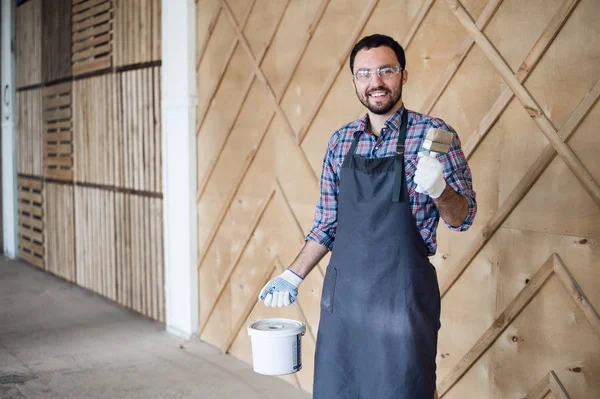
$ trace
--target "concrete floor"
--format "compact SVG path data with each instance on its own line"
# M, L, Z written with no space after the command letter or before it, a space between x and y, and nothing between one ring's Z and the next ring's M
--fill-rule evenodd
M12 261L0 257L0 399L101 398L245 398L307 399L311 396L275 377L269 377L255 374L251 367L197 339L185 342L166 334L163 326L90 292L21 262Z

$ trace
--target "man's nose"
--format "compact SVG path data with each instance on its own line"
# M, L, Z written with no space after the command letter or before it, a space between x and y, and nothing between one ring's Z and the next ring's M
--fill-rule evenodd
M371 82L373 86L383 86L383 79L376 73L374 73L372 78L372 82Z

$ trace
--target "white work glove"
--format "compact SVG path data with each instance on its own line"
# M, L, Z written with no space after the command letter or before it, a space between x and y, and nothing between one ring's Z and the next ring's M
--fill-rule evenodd
M287 268L280 276L279 276L271 280L264 286L259 295L259 300L264 300L265 306L278 307L288 306L294 302L298 294L298 287L303 280L302 278Z
M440 196L446 187L446 182L443 176L443 168L441 163L434 157L428 155L428 152L420 152L419 155L420 158L418 162L414 178L414 181L417 186L416 192L428 194L431 198L436 199Z

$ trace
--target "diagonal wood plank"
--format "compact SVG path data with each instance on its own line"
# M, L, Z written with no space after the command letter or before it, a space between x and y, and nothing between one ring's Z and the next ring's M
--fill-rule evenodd
M600 316L596 310L587 298L585 294L579 285L560 257L555 257L554 271L561 282L575 303L584 314L591 325L595 333L600 337Z
M312 329L307 319L304 311L298 299L297 298L296 303L299 310L306 323L305 329L309 334L312 339L313 343L316 348L316 338L312 332ZM276 265L280 272L283 272L285 269L278 256L275 256ZM302 389L302 387L297 373L293 373L293 378L296 386L300 389Z
M457 383L517 317L552 275L556 274L560 282L578 307L585 315L595 333L600 337L600 317L585 295L572 275L558 254L554 253L535 274L530 281L509 304L503 312L462 359L456 365L438 386L438 391L442 397Z
M300 312L306 323L306 330L311 338L314 344L316 345L316 337L313 332L313 331L304 311L300 301L298 298L295 303L299 306L298 307ZM282 263L278 256L276 256L276 260L275 258L277 268L282 274L286 269Z
M230 280L232 275L240 261L244 253L246 248L250 242L254 233L260 222L268 206L271 202L275 194L275 189L273 188L268 198L264 201L251 224L252 227L246 236L243 245L238 254L226 272L223 281L217 289L217 294L214 299L209 308L209 310L204 320L200 322L199 336L201 336L209 321L226 287Z
M550 391L561 399L571 399L570 395L568 393L562 383L553 371L551 371L548 378L549 383L550 387Z
M552 255L531 279L522 291L513 299L502 313L480 338L477 342L470 350L456 365L437 387L440 397L444 396L462 377L489 348L496 340L500 335L512 322L537 293L551 275L553 271L554 259L556 255Z
M322 0L313 19L313 20L310 24L308 29L304 36L304 41L300 51L297 56L293 63L293 68L290 68L285 80L286 84L285 84L280 92L276 94L277 103L281 103L283 97L287 90L305 52L316 30L319 25L322 18L331 0Z
M561 7L559 8L519 68L516 74L517 79L520 83L524 83L547 50L566 22L580 0L565 0ZM475 131L470 135L468 140L462 148L468 160L469 159L495 123L514 97L514 94L510 88L506 87L487 114L483 117Z
M259 301L257 297L252 297L248 302L244 310L236 322L231 334L230 335L224 345L221 349L223 353L227 353L230 349L232 344L236 337L240 332L241 329L245 329L246 327L245 323L252 311L255 307ZM261 288L269 282L271 274L275 271L277 266L276 259L273 259L265 270L265 272L262 277L259 281L259 285L255 287L254 292L260 292Z
M569 395L557 376L554 371L550 371L547 375L545 375L542 379L528 394L525 399L541 399L545 398L547 394L552 393L562 399L570 399Z
M226 72L240 40L236 37L233 42L227 55L226 60L219 72L217 83L211 91L208 97L212 99L215 95L220 87ZM203 113L198 114L196 135L200 134L200 129L207 115L210 108L210 104L200 111ZM245 28L257 0L251 0L251 4L250 4L242 22L242 30ZM199 71L200 63L204 55L206 46L204 46L199 60L198 61L196 69L196 75ZM217 19L221 12L221 5L215 14L216 16L213 22L216 24ZM211 33L207 37L206 41L208 42L214 30L214 26L209 27ZM245 95L247 95L248 87Z
M440 287L441 297L445 295L479 252L496 231L514 210L556 155L554 148L550 143L545 148L523 177L508 196L504 202L486 224L480 233L471 244L469 250L457 261ZM600 80L598 80L593 88L585 97L576 108L560 130L559 135L567 142L585 118L600 97Z
M363 15L357 24L357 28L354 32L350 41L344 52L342 57L340 57L330 73L324 85L324 88L318 98L297 138L299 145L301 145L315 120L319 111L343 67L343 66L358 38L358 37L363 30L375 7L379 1L372 1L367 7ZM410 44L416 33L433 5L435 0L426 0L421 7L402 44L405 50Z
M420 110L427 115L433 108L464 61L475 43L469 35L461 45L458 52L452 59L445 71L443 72L435 86L426 99ZM487 26L503 1L504 0L490 0L480 15L476 23L477 27L482 30Z
M288 217L294 223L297 228L298 236L303 240L305 237L303 230L294 212L293 211L285 193L278 178L276 180L275 185L276 195L277 193L276 200L281 203L281 208ZM319 264L317 264L319 272L322 278L324 278L323 270Z
M235 339L240 332L241 329L245 329L246 327L245 323L252 311L259 302L258 298L252 298L248 303L242 314L236 324L230 336L222 349L224 353L228 353ZM285 269L277 255L273 258L261 280L261 285L257 287L255 291L258 293L263 286L268 283L269 280L272 273L276 270L282 273ZM307 330L314 344L316 344L316 339L307 321L306 322ZM299 301L297 298L296 303L303 318L307 320Z
M233 188L228 195L223 206L222 206L214 226L211 230L210 234L198 257L198 268L201 268L207 255L228 212L255 158L261 148L269 128L274 118L274 114L273 114L256 147L248 155L245 160L241 171L237 178Z
M203 59L210 40L212 36L217 22L221 12L221 7L220 2L211 18L207 29L207 33L202 42L203 43L199 43L199 46L196 63L196 72L197 74L201 63Z
M471 17L459 0L446 0L451 9L459 21L475 41L485 55L521 103L527 112L549 141L598 206L600 207L600 186L586 167L579 158L558 133L552 123L528 91L518 80L506 62L488 39L475 25Z
M273 90L260 67L260 66L253 54L245 36L235 21L233 13L226 0L220 0L238 36L243 47L246 51L250 59L256 74L256 76L266 89L275 106L276 112L282 119L285 123L286 131L291 137L295 137L295 134L285 113L281 107ZM310 164L304 153L302 151L304 162ZM311 167L312 174L315 180L318 179Z
M350 39L343 52L336 62L329 74L323 86L324 87L320 94L309 115L305 124L297 136L297 143L301 145L312 124L338 76L361 32L363 31L379 0L371 0L367 5L358 22L357 20L356 28L350 36Z
M202 265L207 254L234 199L236 194L253 162L256 154L258 152L276 114L276 112L273 112L271 118L263 131L262 137L256 149L251 151L246 159L239 176L232 190L229 194L220 212L214 227L212 228L208 239L199 255L198 268ZM310 25L300 50L293 64L292 72L286 78L282 91L277 96L277 100L280 104L283 95L289 86L294 72L297 68L301 58L309 44L315 30L319 23L330 0L323 0L320 5L313 21ZM316 183L316 176L312 172L311 175ZM200 199L200 192L198 192L197 201ZM306 161L309 171L311 169Z
M216 152L217 155L214 157L209 165L208 170L203 177L202 181L199 183L197 191L197 202L203 194L211 178L220 159L224 149L228 143L231 135L237 124L233 123L229 128L221 145ZM249 94L251 90L256 77L254 73L248 80L242 91L244 93L241 101L233 119L233 121L237 121L247 100ZM286 10L289 5L289 0L288 0L275 29L268 43L259 55L257 61L260 66L267 53L267 51L275 37L278 28L282 20ZM224 70L219 82L219 86L224 76ZM210 98L214 97L216 90L210 95ZM237 45L238 38L236 38L236 43ZM199 124L197 128L201 128Z

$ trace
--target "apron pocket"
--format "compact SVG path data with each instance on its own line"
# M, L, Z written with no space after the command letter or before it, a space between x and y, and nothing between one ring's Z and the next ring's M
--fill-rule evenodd
M337 273L337 268L328 265L326 272L324 280L321 301L321 309L326 311L331 314L333 311L333 304Z

